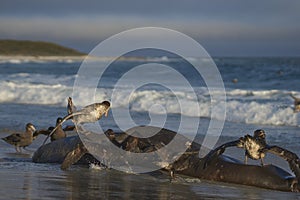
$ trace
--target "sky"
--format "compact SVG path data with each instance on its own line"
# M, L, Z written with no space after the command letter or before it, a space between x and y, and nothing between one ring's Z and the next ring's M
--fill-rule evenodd
M249 1L237 0L144 0L110 0L106 1L98 0L71 0L67 1L57 0L0 0L0 39L34 40L55 42L78 50L87 53L102 41L115 34L129 29L149 26L169 28L184 33L199 42L211 56L300 56L300 0L253 0Z

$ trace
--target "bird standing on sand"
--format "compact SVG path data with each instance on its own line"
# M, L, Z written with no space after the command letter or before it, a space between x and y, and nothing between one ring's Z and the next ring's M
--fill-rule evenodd
M17 152L22 152L20 148L21 147L25 148L31 144L33 140L33 134L36 130L32 123L28 123L26 126L26 131L23 133L14 133L4 138L2 138L4 141L12 145L14 145Z

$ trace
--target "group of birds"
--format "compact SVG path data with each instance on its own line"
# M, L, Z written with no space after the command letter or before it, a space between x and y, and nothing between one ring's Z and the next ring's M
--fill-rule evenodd
M101 103L96 103L86 106L80 110L77 110L76 106L74 105L71 97L68 98L67 110L68 114L63 118L57 118L56 125L55 127L50 127L46 130L36 130L33 124L30 123L26 124L26 129L24 133L14 133L6 137L2 138L5 142L14 145L17 152L21 152L21 147L24 148L30 145L33 141L38 135L42 134L47 136L43 144L44 145L49 137L50 137L52 141L67 137L65 131L71 131L75 129L75 126L67 126L64 128L62 128L62 124L66 121L70 119L76 124L80 124L98 121L103 115L107 116L110 108L110 104L108 101L104 101ZM296 154L280 147L276 146L271 146L267 144L266 139L266 135L264 130L259 129L254 132L253 136L249 135L248 134L238 140L226 143L216 148L209 153L206 157L207 163L214 157L222 154L228 146L229 147L236 146L245 150L245 164L247 164L247 159L250 158L254 160L261 160L261 165L264 165L263 159L267 152L272 153L284 159L289 163L291 170L295 173L297 177L300 177L300 160ZM297 98L292 96L295 100L295 108L300 101L296 102Z
M96 103L89 105L85 107L78 111L75 105L74 105L71 97L68 98L67 110L68 114L63 118L59 117L56 121L56 127L50 127L47 129L36 130L33 124L30 123L26 124L26 128L25 132L21 133L14 133L6 137L1 138L6 142L14 146L17 152L22 152L22 148L24 149L31 144L37 137L37 136L42 134L47 136L43 144L45 143L50 136L51 142L66 137L66 131L73 131L75 128L75 126L69 125L62 129L62 124L71 118L74 123L79 124L98 121L103 115L107 116L108 112L110 108L110 104L108 101L104 101L101 103Z

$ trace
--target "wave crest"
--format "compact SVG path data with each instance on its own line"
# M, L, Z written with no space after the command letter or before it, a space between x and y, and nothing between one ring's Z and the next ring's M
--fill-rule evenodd
M297 126L297 114L293 112L293 102L289 95L292 92L286 91L275 90L255 91L235 89L233 90L227 90L226 117L227 121L251 124L288 125ZM168 114L180 114L192 117L211 117L211 105L217 105L221 102L211 102L210 96L206 88L198 88L197 92L197 99L193 98L188 91L160 91L148 89L131 93L128 103L124 100L129 92L125 90L115 95L113 109L124 108L137 112L151 112L155 114L163 114L162 110L158 109L150 109L153 104L160 104ZM66 106L67 98L72 95L73 87L60 83L50 85L46 83L24 83L12 81L0 81L0 103L4 103L37 104ZM95 91L91 89L83 88L79 95L73 98L78 106L83 106L91 103L92 99L86 99L87 93ZM98 88L96 95L96 99L103 100L110 100L113 89L105 88ZM214 113L214 118L218 119L218 113ZM198 105L200 112L194 110ZM20 76L28 76L25 74L20 74Z

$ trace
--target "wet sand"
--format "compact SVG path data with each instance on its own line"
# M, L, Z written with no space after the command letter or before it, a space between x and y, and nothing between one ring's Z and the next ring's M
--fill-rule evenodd
M15 152L14 148L1 140L0 161L0 172L1 182L0 199L100 199L197 199L239 199L243 198L252 199L300 199L300 194L276 191L247 186L214 182L187 177L177 175L176 180L170 181L168 174L164 173L136 174L129 174L111 169L102 169L98 167L91 167L75 165L68 170L62 171L59 164L39 164L31 162L31 157L33 153L39 146L46 137L42 136L35 140L32 145L28 148L31 151L25 151L21 154ZM1 138L8 134L0 133Z

